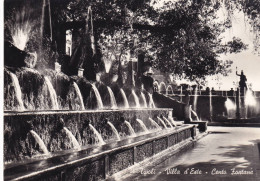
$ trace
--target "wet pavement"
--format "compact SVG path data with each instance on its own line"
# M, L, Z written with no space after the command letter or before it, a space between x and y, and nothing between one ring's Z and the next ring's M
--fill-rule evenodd
M248 180L260 180L260 128L238 127L209 127L208 131L211 132L206 136L198 141L194 148L175 156L169 158L156 165L152 165L145 168L141 168L133 173L126 180L132 181L135 180L144 180L149 181L154 180L159 181L164 180L166 181L175 180L207 181L212 180L217 181L228 180L230 181L235 180L239 180L243 181Z

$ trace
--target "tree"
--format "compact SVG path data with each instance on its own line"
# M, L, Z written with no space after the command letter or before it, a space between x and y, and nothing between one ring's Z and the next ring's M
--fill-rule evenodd
M224 5L228 12L229 20L234 15L234 11L237 10L241 11L244 13L245 19L246 20L250 23L252 29L251 30L254 34L254 52L258 54L260 57L260 33L259 35L260 27L260 1L258 0L240 0L234 1L230 0L226 0Z
M230 27L230 23L229 19L222 23L214 21L217 17L217 12L221 6L220 1L180 0L173 2L166 2L163 7L158 8L154 5L161 0L80 0L76 1L70 0L64 0L62 4L57 0L52 0L51 4L54 29L73 29L74 32L84 27L85 19L84 14L89 6L91 6L93 14L94 33L96 44L96 48L100 53L99 57L108 58L106 51L102 51L102 46L106 46L107 51L112 51L114 55L116 62L120 62L122 57L130 50L137 56L138 52L144 52L147 60L153 63L154 67L164 72L172 73L186 77L192 80L203 79L205 76L220 73L226 74L230 65L224 64L219 61L219 54L227 52L236 53L247 48L239 38L234 37L233 40L225 44L222 43L220 35L225 29ZM116 39L120 40L120 45L124 46L120 48L119 53L111 49L112 46L117 47L118 43L114 38L110 47L107 46L106 37L110 36L115 37L119 31L121 34ZM257 20L258 14L247 11L254 22ZM244 11L252 8L252 4L248 4L242 5ZM256 4L258 0L249 0ZM96 60L96 64L100 64L101 60ZM60 32L57 31L56 39ZM245 1L240 0L240 4ZM127 33L127 38L123 36ZM259 9L255 8L257 13Z

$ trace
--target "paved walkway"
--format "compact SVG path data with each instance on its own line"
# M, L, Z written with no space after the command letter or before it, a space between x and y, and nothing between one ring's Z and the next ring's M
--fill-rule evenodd
M209 127L210 134L198 141L194 149L192 149L180 155L175 156L162 161L160 164L141 169L138 173L133 173L130 178L126 179L130 181L137 180L144 180L149 181L154 180L159 181L163 180L168 181L172 180L174 181L179 180L202 181L207 181L211 180L218 181L226 180L230 181L235 180L243 181L248 180L260 180L260 128L229 127Z

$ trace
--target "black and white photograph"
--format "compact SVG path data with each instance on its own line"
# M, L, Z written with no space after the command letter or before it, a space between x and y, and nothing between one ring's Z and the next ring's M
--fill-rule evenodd
M2 89L2 115L1 130L2 172L0 180L11 181L154 181L260 181L260 0L3 0L1 6L2 19L1 23L3 68L1 73Z

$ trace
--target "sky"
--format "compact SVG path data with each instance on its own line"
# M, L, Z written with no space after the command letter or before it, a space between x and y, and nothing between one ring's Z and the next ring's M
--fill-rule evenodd
M236 11L232 19L232 28L223 33L224 40L229 41L235 36L240 38L246 44L248 44L248 49L236 54L224 54L220 56L220 59L225 60L231 60L234 62L231 66L232 73L231 73L226 77L220 76L221 81L222 85L221 85L220 89L226 90L230 90L230 87L235 88L233 82L239 81L239 77L236 74L236 66L239 74L243 71L247 78L247 83L251 83L253 91L260 91L260 56L254 53L253 48L253 38L254 36L249 23L245 21L243 12ZM217 91L219 88L214 80L215 77L208 77L209 84L207 85L210 87L214 87ZM219 13L220 18L224 18L225 14L225 10L223 8Z
M220 60L231 60L234 62L231 66L232 73L228 74L229 75L225 77L221 76L218 76L221 84L217 84L220 82L215 81L216 76L211 76L206 79L208 82L207 86L212 87L216 90L229 90L232 88L236 88L233 82L238 82L239 78L236 74L236 66L239 74L243 71L247 78L247 83L251 83L253 91L260 91L260 57L253 53L253 36L254 38L253 32L250 31L252 27L250 25L244 18L244 13L242 12L235 11L232 20L232 28L229 29L221 35L225 38L222 39L227 42L231 40L235 36L241 39L243 43L248 44L248 49L236 54L226 54L220 55ZM221 8L218 13L219 18L215 21L222 21L226 18L227 14L225 8ZM177 0L161 0L154 6L158 8L162 7L163 2L172 1L179 1Z

